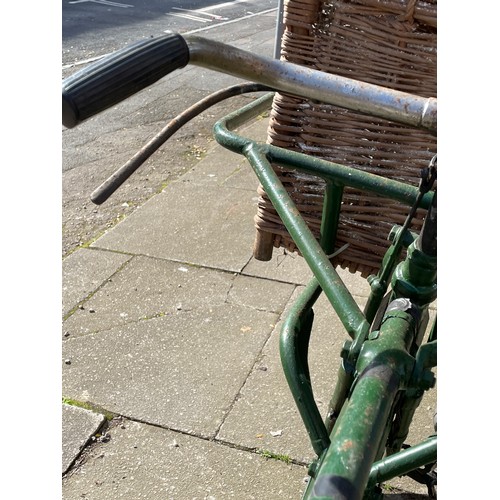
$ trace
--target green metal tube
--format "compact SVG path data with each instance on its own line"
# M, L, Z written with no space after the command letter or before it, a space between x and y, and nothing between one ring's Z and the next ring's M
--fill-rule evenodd
M307 356L313 316L311 308L321 293L321 289L316 279L313 278L294 304L284 322L280 337L280 354L284 373L298 409L307 431L314 451L319 457L328 446L330 442L327 431L314 398L309 372Z
M327 161L314 157L266 144L260 142L259 147L269 160L280 164L280 166L315 175L340 186L349 186L402 202L411 207L419 195L419 188L401 182ZM272 94L268 94L219 120L214 126L214 136L218 143L230 150L243 155L247 148L257 143L232 131L271 105ZM428 192L422 198L419 207L427 208L432 204L433 192Z
M387 455L392 455L400 451L409 433L411 422L412 424L414 415L423 397L423 391L415 389L407 389L402 396L398 404L399 411L393 423L389 433L386 445L386 451Z
M245 155L251 164L260 181L278 214L313 273L331 304L337 313L347 332L353 338L366 338L369 327L359 307L312 233L283 185L267 160L261 149L257 145L252 143L245 148Z
M424 441L383 459L373 464L370 474L368 484L368 488L372 487L376 484L389 480L395 477L407 474L413 470L435 462L437 458L437 436L432 436Z
M356 365L358 376L330 436L331 444L321 459L311 498L318 499L334 498L354 500L362 498L373 462L378 459L378 455L386 430L386 424L398 392L409 381L414 365L414 360L407 352L416 329L416 322L411 310L406 310L407 305L401 302L393 304L383 321L379 333L364 343Z
M320 235L321 233L320 244L327 255L331 255L334 251L340 213L343 193L343 188L329 181L326 186L324 196L322 217Z
M398 404L399 410L396 418L392 425L391 431L387 441L386 453L389 455L399 452L409 433L410 427L413 421L414 415L421 402L424 392L432 386L435 379L433 374L429 368L436 367L437 361L437 340L420 346L416 353L414 366L409 383L409 387L404 391Z
M376 456L388 416L399 387L400 374L397 367L375 362L367 367L359 378L349 401L344 408L337 422L331 437L331 444L324 456L310 496L311 499L340 499L357 500L362 498L370 475L371 468Z
M220 136L223 141L229 140L227 145L221 143L225 147L241 154L242 148L250 139L242 137L230 132L245 124L250 120L256 117L261 113L268 111L272 104L274 93L272 92L266 94L247 105L231 113L217 122L214 126L214 132L216 136ZM232 147L228 147L229 143L233 143Z
M331 162L315 157L305 155L270 145L266 145L266 154L270 161L278 164L283 167L290 167L295 170L316 175L326 180L330 180L344 186L349 186L367 192L371 192L386 198L396 200L409 206L413 205L419 194L418 188L373 174ZM428 208L432 201L432 192L423 196L419 207ZM300 160L296 156L300 154Z
M334 390L331 398L329 404L327 416L325 420L325 425L329 434L330 434L340 414L342 408L348 396L350 390L354 381L354 373L355 371L354 366L349 363L346 359L342 359L337 372L337 377Z

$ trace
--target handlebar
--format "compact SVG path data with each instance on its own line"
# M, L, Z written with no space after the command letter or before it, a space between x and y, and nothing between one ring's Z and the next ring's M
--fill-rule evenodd
M150 85L176 69L186 66L189 61L189 48L181 35L169 34L165 36L140 41L125 48L115 52L71 76L63 82L62 103L62 122L65 127L71 128L88 118L118 103Z
M355 80L326 73L291 63L255 55L229 45L196 36L185 36L175 33L168 33L157 37L146 39L109 55L66 79L63 83L63 126L70 128L116 104L160 79L175 70L184 67L189 63L259 83L280 91L319 101L434 132L437 128L437 99L418 96Z

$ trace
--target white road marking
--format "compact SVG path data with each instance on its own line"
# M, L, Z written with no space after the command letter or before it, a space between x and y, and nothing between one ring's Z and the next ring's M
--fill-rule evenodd
M106 0L75 0L67 2L71 4L86 3L95 3L110 6L118 7L122 8L126 8L135 7L132 5L119 3Z
M266 14L277 11L277 7L251 14L235 19L216 24L201 28L185 32L185 35L204 31L222 26L230 24L237 22L257 16ZM168 30L164 30L165 33L170 32L170 30L166 29Z
M209 19L197 17L192 15L186 14L169 13L168 15L170 16L188 19L188 20L192 20L204 23L211 21Z
M173 6L173 10L177 10L182 11L188 14L181 14L169 13L168 15L184 18L201 22L207 22L198 16L200 14L206 15L218 20L225 21L229 21L229 18L211 14L208 12L217 9L222 9L233 6L240 3L245 3L252 4L247 0L234 0L229 2L225 2L218 4L193 10L174 7Z
M224 8L228 6L231 6L240 3L252 3L247 0L232 0L234 1L226 2L198 9L196 10L202 12L200 11L206 12L217 9Z
M206 16L210 18L210 19L221 20L226 21L224 20L229 20L229 18L218 15L208 13L201 9L193 10L186 9L175 7L171 9L190 13L192 16L192 13L201 14Z

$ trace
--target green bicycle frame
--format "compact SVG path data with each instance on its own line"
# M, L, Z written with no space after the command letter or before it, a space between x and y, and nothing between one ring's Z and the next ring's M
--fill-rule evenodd
M318 459L310 467L311 481L304 498L376 498L378 483L435 461L437 453L437 439L431 437L427 442L409 449L401 449L414 413L424 391L433 385L432 367L436 366L436 341L420 346L421 324L427 308L436 296L436 261L427 259L415 246L415 237L406 231L395 229L392 244L386 255L378 277L371 277L372 290L365 311L361 310L327 257L333 250L343 190L346 185L399 201L409 206L413 205L419 194L418 188L347 167L244 138L231 131L269 107L273 94L268 94L217 122L214 128L215 138L222 146L247 158L277 212L314 275L284 321L280 341L280 352L284 371L290 388ZM313 306L321 293L325 294L352 340L347 341L342 352L342 362L327 419L323 420L315 402L309 372L307 354L314 314ZM326 182L320 241L316 240L271 166L271 162L320 177ZM392 289L389 308L376 331L370 331L375 314L389 285L388 277L392 275ZM419 206L426 209L432 204L433 192L422 196ZM398 405L402 408L397 425L390 425L390 416ZM406 260L398 264L403 248L408 248ZM415 285L415 273L422 277Z
M285 321L280 338L280 352L285 375L317 457L310 468L311 481L306 491L306 498L370 498L376 496L379 481L409 472L436 460L436 438L409 449L402 449L409 427L424 390L432 387L437 345L434 329L427 343L421 344L427 309L436 296L436 260L421 250L418 239L405 229L395 228L392 243L384 258L379 274L369 279L371 292L364 310L360 309L327 256L334 252L343 192L346 187L367 191L409 206L433 207L434 193L421 194L418 188L344 166L244 138L231 131L270 106L271 93L221 120L214 126L215 138L222 146L246 157L292 238L314 275ZM333 75L297 65L258 56L215 41L172 33L148 38L114 53L74 74L63 82L63 124L70 128L125 99L173 71L191 63L264 84L265 88L294 94L435 132L437 124L437 101ZM342 360L327 417L323 420L315 403L309 371L307 353L314 316L313 307L321 293L325 294L350 338L341 352ZM325 181L324 201L320 237L317 241L272 167L272 163L319 177ZM179 126L227 94L223 93L200 103L174 120L135 157L114 174L91 195L94 202L101 203ZM407 257L401 261L405 248Z

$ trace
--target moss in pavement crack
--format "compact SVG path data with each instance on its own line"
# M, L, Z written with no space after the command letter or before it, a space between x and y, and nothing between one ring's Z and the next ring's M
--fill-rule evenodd
M257 453L262 456L266 458L272 459L284 462L288 464L292 463L292 459L288 455L278 454L272 452L267 450L261 450L257 451Z
M85 402L79 401L69 398L62 397L62 403L65 404L81 408L97 413L102 414L108 421L112 420L115 416L114 414L104 409L99 406L89 402Z

